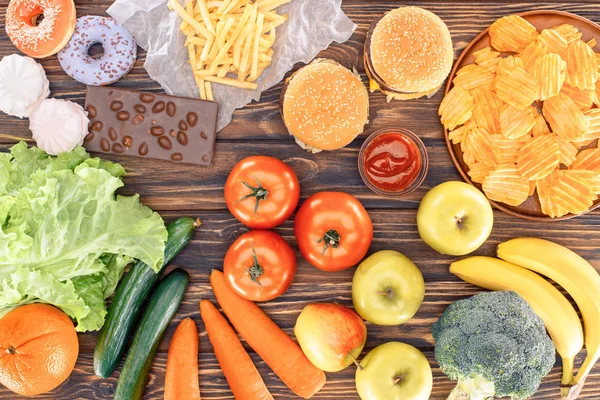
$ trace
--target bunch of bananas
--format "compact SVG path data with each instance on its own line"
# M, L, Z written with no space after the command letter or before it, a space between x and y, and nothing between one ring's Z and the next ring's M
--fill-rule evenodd
M527 301L544 322L548 331L563 362L563 368L561 394L569 399L576 399L586 378L600 356L600 275L586 260L564 246L546 240L535 238L518 238L499 244L497 252L499 259L488 257L472 257L451 263L450 272L470 283L492 290L508 290L516 292ZM562 293L539 275L547 276L566 290L577 304L584 322L585 334L576 311ZM575 377L574 375L574 359L584 345L584 336L587 356Z

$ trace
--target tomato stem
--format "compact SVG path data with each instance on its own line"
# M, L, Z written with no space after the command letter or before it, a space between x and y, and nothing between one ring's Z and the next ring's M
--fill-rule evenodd
M266 188L262 186L262 184L259 179L255 177L256 183L257 181L257 186L253 186L248 183L244 181L241 181L242 184L252 191L248 194L239 199L236 203L238 203L249 198L254 197L256 202L254 209L254 213L256 214L258 210L259 206L259 202L262 200L267 200L269 192Z
M10 354L14 354L16 353L16 349L12 346L9 346L6 351L6 352Z
M258 285L262 286L258 279L264 272L264 271L263 267L259 264L257 257L257 255L253 246L252 245L253 266L248 269L248 272L252 280L253 281L257 283Z
M338 248L340 243L340 239L341 239L340 235L336 230L332 229L331 229L327 231L326 231L324 235L318 242L319 243L323 242L324 244L323 254L325 254L326 250L331 247L332 248Z

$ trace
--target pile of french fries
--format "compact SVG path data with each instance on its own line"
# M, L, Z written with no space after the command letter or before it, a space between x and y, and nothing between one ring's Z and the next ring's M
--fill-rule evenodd
M189 60L202 99L213 100L211 82L240 88L253 90L257 88L256 80L271 63L274 52L272 48L276 38L275 29L287 21L287 16L278 14L276 8L292 0L222 0L218 1L202 0L188 0L183 6L179 0L168 0L168 7L183 19L180 28L187 38L185 44L189 53Z

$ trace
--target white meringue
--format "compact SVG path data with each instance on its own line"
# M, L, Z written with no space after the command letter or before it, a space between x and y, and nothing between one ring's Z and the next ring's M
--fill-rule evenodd
M87 112L79 105L70 101L54 99L43 99L30 115L30 129L39 148L51 155L56 155L73 150L77 146L82 146L85 137L88 133L88 126L89 120L87 116Z
M28 117L39 102L49 96L49 82L42 66L33 59L15 54L3 57L0 63L0 110L9 115L16 116L20 118Z

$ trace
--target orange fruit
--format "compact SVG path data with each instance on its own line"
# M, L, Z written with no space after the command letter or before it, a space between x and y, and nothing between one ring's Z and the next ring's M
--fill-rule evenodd
M31 396L47 392L54 389L67 379L75 366L79 351L79 345L77 335L72 322L63 312L52 306L44 304L31 304L16 308L0 319L0 384L21 395Z

